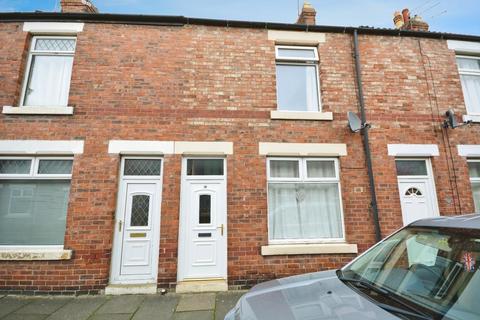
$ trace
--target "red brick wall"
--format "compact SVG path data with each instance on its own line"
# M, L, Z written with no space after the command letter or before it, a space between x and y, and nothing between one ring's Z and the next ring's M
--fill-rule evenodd
M269 114L276 106L274 42L267 40L267 30L194 26L180 27L86 24L83 32L79 34L74 62L69 104L75 106L74 116L24 116L0 115L0 139L85 139L84 153L75 157L64 247L75 250L73 259L66 261L40 262L0 262L0 291L95 292L105 287L108 282L118 179L119 157L107 154L108 141L113 139L233 141L235 153L228 157L228 267L229 285L245 288L263 280L300 273L339 267L352 259L353 255L260 256L260 246L267 244L266 158L258 155L258 142L347 143L348 156L340 158L341 185L347 242L357 244L362 252L374 243L373 223L369 209L370 197L361 137L347 129L346 112L358 109L350 35L329 33L319 48L321 89L323 110L334 112L334 121L305 121L271 120ZM448 50L445 41L398 37L360 36L367 115L372 124L371 143L382 228L384 236L402 225L394 162L387 154L387 143L434 143L439 145L440 155L432 160L440 209L445 214L458 214L460 209L456 191L452 192L454 164L462 212L472 211L473 207L466 163L457 153L456 144L480 144L478 127L449 130L450 149L445 147L446 136L440 127L443 112L453 106L458 114L466 113L453 52ZM181 155L166 155L164 168L159 271L159 286L173 286L176 278ZM0 97L0 105L15 105L18 101L28 41L20 23L1 23L0 29Z

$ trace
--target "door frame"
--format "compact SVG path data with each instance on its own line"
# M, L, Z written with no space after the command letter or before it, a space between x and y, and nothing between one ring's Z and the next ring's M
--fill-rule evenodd
M399 196L401 213L402 213L402 221L405 226L405 222L404 213L402 207L402 190L400 190L400 183L413 182L424 182L426 181L430 188L429 193L425 196L431 197L433 208L433 217L440 216L435 181L433 173L433 170L430 157L395 157L395 161L398 160L407 160L405 161L414 160L424 160L426 165L427 172L427 176L411 176L413 175L405 176L400 176L396 172L397 180L397 187Z
M224 156L182 156L181 173L181 180L179 214L178 250L177 271L177 282L192 280L199 280L222 279L227 280L228 276L228 207L227 184L227 158ZM187 265L187 252L186 248L187 244L186 229L188 225L184 202L188 198L187 189L188 191L187 185L188 181L205 181L207 182L222 181L224 185L225 201L225 213L223 218L225 227L224 232L225 235L223 241L224 241L225 255L224 261L222 261L222 272L223 274L216 278L206 278L196 279L185 278ZM222 176L215 175L195 176L187 176L187 159L222 159L224 171Z
M158 277L158 264L160 252L159 250L160 240L160 232L162 196L164 161L164 157L152 156L123 156L121 159L116 207L115 214L115 220L113 226L113 236L109 283L112 284L156 284ZM155 270L153 279L142 279L138 280L132 279L120 279L120 270L123 245L123 239L125 222L123 222L123 226L120 232L118 226L120 220L124 221L126 205L126 192L128 183L155 183L158 196L158 215L152 214L152 230L156 226L156 231L152 231L152 265ZM125 159L157 159L161 160L160 176L123 176Z

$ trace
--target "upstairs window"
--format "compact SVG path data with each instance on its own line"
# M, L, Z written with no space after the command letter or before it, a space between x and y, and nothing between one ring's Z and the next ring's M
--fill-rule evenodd
M459 71L465 102L467 113L471 115L480 115L480 57L466 56L457 56L457 63Z
M76 45L76 37L70 37L35 36L32 40L28 59L23 91L22 93L21 106L40 107L67 107L74 53Z
M475 159L477 160L470 160L468 161L469 171L470 178L473 196L475 207L475 211L480 214L480 159Z
M283 111L307 111L316 112L320 111L320 89L318 75L318 53L316 47L282 46L276 46L276 72L277 100L278 110Z

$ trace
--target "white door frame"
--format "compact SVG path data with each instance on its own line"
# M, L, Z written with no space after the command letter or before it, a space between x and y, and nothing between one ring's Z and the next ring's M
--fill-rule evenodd
M114 228L112 252L109 282L111 284L156 284L158 277L158 266L159 254L160 232L161 210L162 197L163 175L163 167L164 161L163 157L135 156L126 156L121 158L119 185L117 197L117 203L116 207ZM126 193L128 183L155 183L158 196L158 214L152 213L152 227L156 227L156 231L153 232L152 241L152 264L155 271L152 279L134 279L134 277L124 277L120 278L120 270L123 245L123 231L125 227L124 221L126 205ZM157 159L161 160L160 176L124 176L124 165L126 159ZM122 221L122 226L119 231L119 222Z
M227 211L228 206L227 203L227 160L225 157L217 156L186 156L182 158L181 175L180 207L179 220L178 256L177 267L177 282L188 280L190 279L184 277L186 276L187 270L186 262L188 261L186 248L187 244L187 232L186 228L188 227L187 218L185 210L184 199L188 199L188 189L186 185L189 181L209 181L214 182L223 180L225 197L225 213L223 218L224 230L224 237L223 237L225 252L225 260L221 262L222 270L222 274L215 279L221 278L227 280L228 245L227 238L228 238ZM224 172L223 176L215 176L211 175L199 176L187 176L187 159L222 159L223 161ZM204 278L208 280L212 278Z
M395 160L407 160L424 160L426 165L427 172L427 176L399 176L397 172L397 186L400 198L400 208L402 205L402 194L403 190L400 190L400 183L415 182L427 182L429 186L429 192L426 196L430 198L433 206L433 212L434 216L440 216L435 182L433 172L431 161L429 157L425 158L425 157L414 158L410 157L396 157ZM401 208L402 216L402 220L405 221L404 213L402 208Z

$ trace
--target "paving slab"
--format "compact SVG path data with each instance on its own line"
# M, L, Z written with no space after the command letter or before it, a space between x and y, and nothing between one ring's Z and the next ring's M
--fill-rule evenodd
M20 314L12 313L1 319L4 320L43 320L49 315L43 314Z
M161 320L169 320L172 316L178 303L180 297L175 294L168 294L166 295L161 295L147 296L132 319L135 320L148 320L152 319Z
M43 314L47 315L52 313L59 309L66 304L74 298L60 297L43 297L41 298L37 297L31 299L31 302L14 312L20 314L34 314L39 315Z
M56 311L47 318L47 320L62 320L66 319L71 320L85 320L89 318L100 306L108 301L108 298L104 296L87 296L85 297L79 297L69 302Z
M202 293L200 294L190 294L182 295L176 309L177 312L191 311L212 310L215 308L215 293Z
M89 318L89 320L128 320L130 319L132 315L130 314L96 314Z
M133 314L138 308L146 297L142 295L127 295L125 296L115 296L111 298L97 310L95 314Z
M188 312L178 312L174 314L173 320L213 320L213 311L192 311Z
M234 307L242 295L246 293L246 291L242 291L238 292L234 291L229 291L231 292L221 292L217 293L216 298L215 316L215 320L223 320L228 311Z
M21 297L17 297L7 296L0 299L0 318L19 309L23 306L31 302L32 300Z

